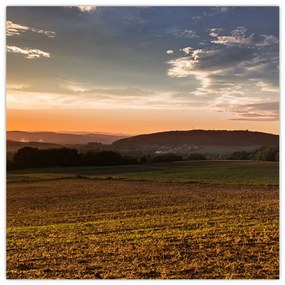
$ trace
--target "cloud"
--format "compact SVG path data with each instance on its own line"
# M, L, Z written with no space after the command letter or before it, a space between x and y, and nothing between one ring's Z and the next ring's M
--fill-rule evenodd
M15 91L16 90L23 90L29 87L31 85L23 84L7 84L6 87L7 90L11 90Z
M237 37L241 37L245 36L247 30L246 28L242 26L239 26L231 32L232 36Z
M70 80L65 80L63 84L60 85L60 88L65 89L69 92L72 91L70 92L78 93L82 93L90 90L91 88L88 84L84 83L69 81Z
M233 7L222 6L218 6L220 7L213 7L210 9L218 13L225 13L229 12L232 8Z
M249 96L242 96L238 97L233 94L224 94L218 98L216 98L214 102L211 106L212 110L215 110L219 112L225 112L229 113L234 117L230 117L229 120L256 121L279 121L279 98L269 98ZM260 92L257 93L260 95Z
M179 49L182 51L187 55L191 52L192 48L193 47L186 47L182 49Z
M163 87L151 88L136 86L111 86L97 85L91 82L85 81L78 81L56 79L47 86L36 80L28 82L29 85L11 82L7 86L7 102L8 108L15 109L35 109L39 108L48 109L56 108L61 109L92 109L101 108L116 109L120 108L141 109L169 109L167 110L180 109L203 108L205 103L200 100L195 100L187 95L188 92L179 91L175 88Z
M261 42L257 43L257 46L263 47L265 46L269 46L277 44L279 44L279 39L273 35L271 35L261 34L260 37L264 39Z
M206 9L203 13L204 16L217 16L222 14L226 15L229 12L235 8L233 7L224 6L221 6L217 7L210 7L208 12Z
M189 29L185 29L183 30L179 30L174 32L173 35L177 36L178 37L182 37L191 39L196 38L200 37L198 36L200 35L197 35L196 31Z
M77 7L81 12L86 13L90 13L96 10L96 6L77 6Z
M73 90L59 90L53 93L52 92L13 90L7 90L7 105L9 109L51 109L55 108L60 109L82 109L84 110L102 108L115 109L121 108L140 109L168 109L184 109L193 106L187 97L182 97L175 91L168 91L149 89L144 89L132 87L116 88L107 88L93 86L92 88L82 92Z
M230 36L221 36L218 34L222 31L219 31L211 32L209 35L216 38L210 42L213 42L211 43L226 45L230 45L228 46L235 45L252 45L254 41L253 40L254 34L249 35L251 36L246 37L246 28L245 28L241 26L238 27L232 31Z
M232 46L224 48L192 49L187 56L179 57L166 62L171 66L168 70L168 75L173 78L180 78L193 77L200 83L200 87L196 91L192 92L193 95L206 96L220 96L220 92L231 93L235 93L240 96L242 94L247 94L246 90L240 91L244 88L252 88L253 83L261 91L270 91L277 92L278 88L278 70L277 66L278 60L276 53L269 54L269 53L257 56L255 50L244 47L239 47ZM256 82L263 82L262 85Z
M175 52L172 50L167 50L166 53L169 54L173 54Z
M212 40L211 42L216 44L229 45L251 45L252 43L253 33L251 36L247 38L243 37L224 36L218 36L216 40Z
M239 66L243 74L245 79L249 80L255 84L259 87L261 91L275 92L279 92L279 56L278 52L271 51L263 52L259 48L257 53L253 55L253 56L250 60L240 63Z
M54 38L56 36L55 32L51 31L43 30L31 29L32 32L36 32L37 33L42 34L50 38Z
M224 13L230 11L231 8L229 7L217 7L217 9L219 9L221 13Z
M258 103L244 104L227 106L227 110L233 113L238 117L235 118L231 118L230 120L256 121L278 121L279 119L279 102L275 101L270 101L272 102L264 102Z
M209 35L212 37L218 37L219 35L223 30L222 28L212 28L207 31L210 31Z
M40 34L44 35L50 38L54 38L56 36L55 32L47 30L39 29L34 28L17 24L12 22L13 21L6 21L6 35L10 37L22 35L24 33L28 32ZM7 46L7 52L10 53L15 53L24 54L26 59L32 59L39 58L43 57L50 58L50 53L38 49L24 48L25 49L15 46Z
M193 16L192 19L194 22L195 23L196 23L202 19L202 16Z
M130 86L126 87L109 87L95 86L92 84L85 82L73 81L69 80L65 80L58 84L60 88L58 91L62 93L70 94L74 94L76 95L80 93L81 96L86 96L88 97L93 95L104 98L111 97L115 96L116 97L128 98L138 96L138 97L143 96L151 97L157 93L155 90L144 88L134 87Z
M270 44L275 44L279 41L275 36L262 35L256 39L252 35L246 36L247 28L240 26L231 31L231 36L219 36L223 29L219 28L213 28L208 31L210 36L217 40L221 44L198 49L184 48L180 49L186 55L167 61L170 66L167 75L173 78L185 78L190 77L195 79L201 85L191 92L192 96L212 97L214 100L222 95L245 96L251 92L252 96L258 97L262 94L278 94L279 90L279 59L278 50L270 49L265 48Z
M14 23L11 21L6 21L6 35L9 36L17 36L22 34L26 32L29 32L41 34L51 38L54 38L56 35L56 33L52 31L40 29L32 28L33 27L24 26Z
M211 43L223 45L228 46L241 45L248 46L263 47L275 45L279 43L279 39L276 36L272 35L262 34L258 36L257 36L253 33L248 36L246 36L247 29L246 28L242 26L238 26L237 28L232 31L231 30L231 35L221 35L222 30L220 29L215 29L217 28L210 29L210 31L209 35L214 38L211 42Z
M6 35L9 36L19 35L24 32L28 31L30 28L28 27L13 23L12 21L6 21Z
M25 56L25 58L30 59L40 58L43 57L50 58L50 54L51 53L47 52L37 49L31 49L27 48L23 49L15 46L7 46L7 52L10 53L15 53L24 54Z
M258 81L256 84L256 86L260 88L261 91L268 92L279 92L279 87L277 86L273 86L275 85L266 82Z
M267 110L261 110L261 105L256 104L263 101L266 107L272 106L266 101L278 100L279 84L279 57L278 50L274 48L269 49L266 47L277 44L278 40L276 37L268 35L261 35L257 37L252 34L248 36L246 28L240 26L233 30L230 36L220 36L224 29L218 28L214 28L207 30L210 37L214 38L212 42L217 45L208 45L198 49L179 49L186 54L168 61L169 66L167 75L173 78L190 78L190 80L196 79L197 87L188 94L193 98L201 98L213 109L219 111L228 112L236 116L235 120L269 120L273 121L278 119L278 112Z
M176 77L180 78L189 76L197 73L204 72L209 75L209 72L216 73L226 69L235 67L238 64L244 61L251 59L254 52L253 50L242 48L227 48L226 50L222 49L194 49L190 51L190 55L188 56L175 59L168 62L173 67L168 70L168 75L172 77Z

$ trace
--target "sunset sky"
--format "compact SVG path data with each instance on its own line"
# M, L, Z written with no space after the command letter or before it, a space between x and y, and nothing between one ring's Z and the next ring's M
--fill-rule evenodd
M135 134L169 130L215 129L241 130L245 129L279 134L279 7L105 7L79 6L77 7L8 7L6 23L7 47L7 130L46 131L81 131Z

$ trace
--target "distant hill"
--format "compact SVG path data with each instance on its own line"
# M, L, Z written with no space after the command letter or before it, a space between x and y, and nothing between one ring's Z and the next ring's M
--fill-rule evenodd
M22 142L10 140L7 140L6 144L7 150L12 152L16 151L21 148L26 147L31 147L35 148L44 149L61 148L64 147L63 145L50 143L34 142Z
M228 146L247 146L254 145L275 146L279 146L279 137L280 136L266 133L247 131L236 131L214 130L192 130L188 131L170 131L148 134L140 135L122 139L115 141L112 145L116 147L137 148L141 148L157 146L169 146L194 145L205 145Z
M60 133L52 132L35 132L13 131L7 131L7 139L10 140L24 142L32 142L30 141L37 142L49 143L62 144L86 144L90 142L95 142L105 144L111 144L115 141L127 137L122 135L112 135L91 133L85 134Z

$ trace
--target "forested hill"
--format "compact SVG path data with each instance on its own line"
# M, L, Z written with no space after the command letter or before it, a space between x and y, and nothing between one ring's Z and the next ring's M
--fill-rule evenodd
M149 146L178 146L188 144L198 145L243 146L254 145L275 146L279 146L279 136L272 134L259 132L245 131L237 131L215 130L192 130L188 131L169 131L135 136L118 140L113 143L113 146L119 147L138 148Z

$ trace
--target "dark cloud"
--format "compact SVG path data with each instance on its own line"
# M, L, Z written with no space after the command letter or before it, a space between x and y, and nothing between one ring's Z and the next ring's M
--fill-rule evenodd
M197 67L200 69L215 70L219 69L223 69L231 67L235 67L236 65L251 59L254 53L254 50L249 48L233 47L229 47L225 49L223 49L201 50L197 52L198 62Z
M278 51L269 51L266 49L267 45L258 45L253 46L251 42L250 44L237 44L210 46L200 49L192 49L188 51L189 56L185 56L168 61L171 66L168 71L168 76L181 78L183 77L192 76L201 81L204 86L204 93L213 93L213 91L227 89L229 86L236 85L252 84L254 81L258 86L263 88L262 91L268 90L278 89L279 57ZM238 39L245 37L246 29L243 27L238 27L232 31L232 36ZM208 30L212 36L218 38L218 34L223 30L220 28L213 28ZM268 36L262 37L267 40ZM270 37L271 41L275 38Z

